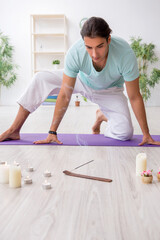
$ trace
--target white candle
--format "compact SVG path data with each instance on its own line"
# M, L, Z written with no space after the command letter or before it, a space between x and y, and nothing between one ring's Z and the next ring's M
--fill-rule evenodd
M43 172L44 177L51 177L51 172L47 170L45 170L44 174Z
M35 169L31 166L28 166L27 169L28 172L33 172L34 170Z
M33 172L34 170L33 166L31 166L29 160L27 160L27 169L25 169L29 172Z
M51 189L51 183L49 183L46 179L45 181L42 185L43 189Z
M136 175L139 176L140 176L142 171L146 171L147 167L147 157L146 153L139 153L136 157Z
M17 162L15 161L14 161L14 165L17 166L21 165Z
M32 179L28 176L24 178L24 183L27 184L32 184Z
M9 175L9 186L12 188L16 188L21 187L21 170L20 166L18 166L14 164L15 165L10 166Z
M0 165L6 164L6 161L0 161Z
M10 164L9 166L6 162L5 164L1 164L0 167L0 183L9 183L9 172Z

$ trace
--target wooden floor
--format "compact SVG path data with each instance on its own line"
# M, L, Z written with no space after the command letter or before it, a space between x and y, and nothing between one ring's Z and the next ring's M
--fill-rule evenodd
M78 147L66 146L39 146L0 146L0 160L8 161L9 164L15 161L20 162L23 177L29 174L26 172L27 160L34 167L35 171L29 175L33 178L33 185L24 185L22 180L22 187L17 189L12 189L7 185L0 184L0 240L99 240L156 240L160 239L160 183L156 178L156 173L160 165L160 147L153 148L147 147L94 147L83 146ZM91 133L91 127L95 120L95 112L98 106L82 106L78 108L70 106L59 128L59 132L68 133ZM37 111L30 116L23 128L21 132L47 132L50 125L53 112L53 107L41 106ZM148 157L148 168L153 169L153 184L149 185L142 184L140 179L135 174L135 161L136 155L140 152L146 152ZM104 177L113 179L113 183L107 183L84 179L70 177L63 174L64 169L70 170L92 159L95 161L74 171L74 172L90 175ZM17 111L17 107L4 107L0 106L0 132L4 131L11 123ZM147 108L148 120L152 134L160 134L159 122L160 114L160 108ZM48 179L52 185L52 190L42 190L42 182L44 181L43 172L47 169L52 172L52 177ZM135 130L135 134L139 134L140 130L133 116L133 122ZM102 132L105 127L104 123L102 127Z

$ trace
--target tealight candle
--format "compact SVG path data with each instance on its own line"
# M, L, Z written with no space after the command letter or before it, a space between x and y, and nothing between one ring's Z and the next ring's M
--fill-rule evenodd
M7 161L5 164L1 164L0 167L0 183L9 183L9 169L10 165L7 164Z
M28 166L27 169L28 172L33 172L34 170L35 169L31 166Z
M44 177L51 177L51 172L47 170L45 170L44 174L43 172Z
M24 178L24 183L27 184L32 184L32 179L28 176Z
M0 161L0 165L3 165L7 163L6 161Z
M20 166L18 166L14 164L15 165L10 166L9 175L9 186L12 188L16 188L21 187L21 170Z
M21 165L17 162L15 161L14 161L14 165L17 166Z
M49 183L46 179L45 181L42 185L43 189L51 189L51 183Z
M139 176L141 175L141 172L146 171L147 165L147 157L146 153L139 153L136 157L136 175Z

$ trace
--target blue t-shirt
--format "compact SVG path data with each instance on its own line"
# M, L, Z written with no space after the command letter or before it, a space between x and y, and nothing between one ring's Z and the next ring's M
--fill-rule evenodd
M93 89L98 90L105 89L117 86L118 87L123 87L124 81L132 81L138 78L139 74L136 57L133 51L127 42L122 39L118 37L112 36L111 41L109 45L109 51L107 61L105 67L100 72L96 71L93 65L92 60L87 51L83 39L78 40L73 46L69 49L65 59L65 64L64 73L68 76L74 78L79 74L81 81L89 87Z

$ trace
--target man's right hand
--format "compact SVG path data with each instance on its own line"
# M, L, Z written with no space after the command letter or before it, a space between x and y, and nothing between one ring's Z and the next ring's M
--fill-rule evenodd
M57 136L52 134L48 134L47 138L43 140L38 140L33 143L36 144L46 144L54 142L60 144L64 144L58 140Z

